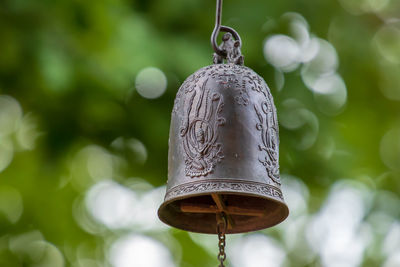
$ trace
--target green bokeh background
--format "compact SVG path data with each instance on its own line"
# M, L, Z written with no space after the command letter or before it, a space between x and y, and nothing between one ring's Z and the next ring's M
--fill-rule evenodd
M176 266L216 266L217 239L214 254L202 243L183 231L167 228L148 229L132 226L111 229L85 211L78 215L88 191L96 184L110 180L140 195L166 184L169 122L176 91L187 76L212 62L212 50L209 39L214 23L215 0L143 0L55 1L3 0L0 4L0 139L0 177L0 266L87 267L113 266L108 252L115 240L130 234L149 237L166 246ZM274 97L279 119L300 123L299 127L280 127L280 161L282 177L299 184L307 191L306 208L278 227L258 233L276 241L285 255L282 264L269 266L328 266L319 252L313 252L304 236L315 215L320 214L335 185L343 185L367 192L358 229L367 228L369 234L358 265L335 265L340 266L400 266L400 243L388 240L389 233L400 237L400 129L400 25L396 20L400 13L400 3L395 0L258 1L228 0L224 3L223 23L236 29L242 37L246 65L252 68L266 80ZM264 55L264 46L268 38L278 34L291 35L287 12L297 13L306 20L311 35L327 41L336 49L339 65L337 69L347 88L346 103L333 113L324 110L325 103L302 81L301 64L292 71L284 72L268 63ZM138 72L149 67L159 68L167 78L167 90L157 99L146 99L137 92L135 82ZM87 154L99 156L99 172L111 165L110 177L99 173L94 180L86 168ZM300 217L305 220L300 230L290 233L290 226ZM286 235L295 235L298 239L287 241ZM129 266L154 267L133 262ZM259 266L255 259L252 265L243 266ZM158 220L154 209L153 221ZM303 141L309 145L299 146Z

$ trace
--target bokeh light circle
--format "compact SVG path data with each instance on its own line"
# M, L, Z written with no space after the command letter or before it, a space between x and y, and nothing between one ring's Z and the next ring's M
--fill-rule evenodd
M7 168L12 161L14 156L14 147L12 141L8 138L0 138L0 172L1 172Z
M300 48L298 44L295 40L288 36L284 35L274 35L269 38L265 41L264 50L264 54L267 61L275 67L280 69L284 71L292 71L297 67L300 50Z
M3 96L5 95L1 96L0 97L0 136L8 135L9 134L16 130L18 123L22 116L22 109L19 103L13 98L9 96Z
M112 181L104 181L98 183L91 188L87 194L85 202L88 210L95 220L112 229L122 228L130 225L137 211L137 199L135 193L131 190L120 185Z
M20 147L25 150L31 150L35 148L36 139L41 135L38 131L37 128L37 121L35 117L30 113L28 113L21 119L18 125L18 127L16 131L16 138Z
M237 267L263 267L267 266L272 267L281 267L285 259L286 253L280 244L276 240L261 234L253 234L251 235L245 236L236 242L233 246L228 252L232 260L232 266Z
M300 150L304 150L308 149L313 146L317 139L319 132L319 121L317 116L311 111L303 107L302 103L295 99L287 99L282 103L282 107L279 116L280 125L289 130L294 131L293 136L297 136L292 141L294 146Z
M48 241L44 240L43 235L38 231L32 231L13 236L9 239L9 247L10 251L17 255L20 259L24 259L25 262L30 262L29 266L42 267L65 267L65 260L63 255L60 249L56 246Z
M374 42L380 54L388 61L396 64L400 63L400 22L396 22L398 23L393 23L387 24L380 28L376 34L374 38Z
M175 267L170 252L165 246L158 241L149 237L141 235L131 234L122 237L112 244L109 253L109 261L113 267L130 267L134 266L141 267Z
M320 44L317 37L313 37L309 39L303 46L302 52L300 56L300 60L305 63L306 62L308 62L312 60L316 57L318 53L320 48Z
M306 73L312 73L320 75L327 73L331 73L335 72L339 64L338 56L336 50L331 43L323 39L315 38L313 42L317 42L313 45L315 46L313 53L317 52L315 56L313 57L311 61L304 65L304 68L306 68ZM306 82L305 80L306 85L310 85Z
M136 84L135 82L137 92L144 98L152 99L160 97L165 91L167 86L167 79L164 73L160 69L152 67L149 67L142 70L137 74L136 79Z
M388 63L390 64L381 64L384 66L381 66L380 71L380 80L379 87L385 97L391 100L400 101L400 65L398 64L394 64Z
M314 97L319 109L324 113L328 115L336 115L340 112L347 101L347 89L345 84L342 78L337 74L330 75L324 75L319 78L315 82L312 87L312 91L314 91Z

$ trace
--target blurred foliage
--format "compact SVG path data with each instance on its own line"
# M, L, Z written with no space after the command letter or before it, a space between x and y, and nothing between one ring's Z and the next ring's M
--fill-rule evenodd
M83 267L101 267L216 266L217 237L192 234L163 226L156 217L156 210L162 199L166 183L169 119L177 89L187 76L212 62L212 49L208 41L214 24L215 1L189 0L108 0L92 1L62 0L55 1L3 0L0 4L0 266ZM263 76L271 88L280 121L280 161L284 192L292 212L288 220L277 227L253 234L228 237L228 257L232 266L400 266L400 116L400 47L399 0L262 1L228 0L224 4L223 23L236 29L242 37L245 64Z

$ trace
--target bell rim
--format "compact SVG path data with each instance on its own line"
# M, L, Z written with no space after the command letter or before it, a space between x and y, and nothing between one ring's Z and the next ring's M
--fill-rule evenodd
M202 195L202 193L214 193L215 191L222 192L245 193L248 195L258 196L262 196L269 199L274 199L280 202L285 203L283 195L280 187L273 185L269 183L263 183L258 181L240 178L208 178L196 181L192 181L177 185L170 188L167 187L164 202L174 199L178 200L177 196L194 196L198 194ZM209 185L211 188L204 189L203 185ZM193 190L193 186L197 185L198 187ZM222 185L222 188L215 188ZM238 189L240 186L240 190ZM271 190L271 192L267 191ZM230 190L223 190L228 189Z
M286 220L289 215L289 209L283 198L281 199L268 195L269 196L250 192L246 192L235 190L206 191L195 193L189 193L168 198L167 197L168 192L175 188L170 188L172 189L167 190L166 196L163 202L160 206L157 213L160 220L164 223L172 227L182 230L195 233L210 234L216 234L216 232L209 232L187 228L179 226L179 227L168 221L162 214L166 209L169 205L176 201L187 199L195 197L205 196L209 196L213 193L221 194L226 195L234 195L247 196L267 200L273 202L278 205L282 212L282 216L279 217L279 219L269 224L265 224L259 227L256 227L251 230L247 231L237 231L227 230L227 234L236 234L257 231L269 228L274 226ZM212 181L217 182L227 180L225 179L211 179L200 181L203 182L207 182ZM239 183L243 182L250 183L256 183L261 184L261 183L249 181L234 179L235 183ZM268 184L264 184L264 186L269 186L273 187L281 192L279 188ZM190 184L194 182L184 183L183 185Z

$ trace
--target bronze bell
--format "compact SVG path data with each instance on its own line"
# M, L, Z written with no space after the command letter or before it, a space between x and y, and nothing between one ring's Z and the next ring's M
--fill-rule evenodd
M241 39L233 29L219 24L214 31L213 41L220 30L225 32L222 45L214 48L217 52L214 56L214 64L203 68L191 75L182 85L177 93L172 113L169 142L169 157L167 190L164 202L158 210L159 217L164 223L183 230L201 233L217 234L217 225L216 214L225 214L227 219L226 233L240 233L263 229L276 225L285 219L289 212L280 188L279 160L279 134L276 110L271 93L265 81L250 68L243 66L243 57L240 51Z

